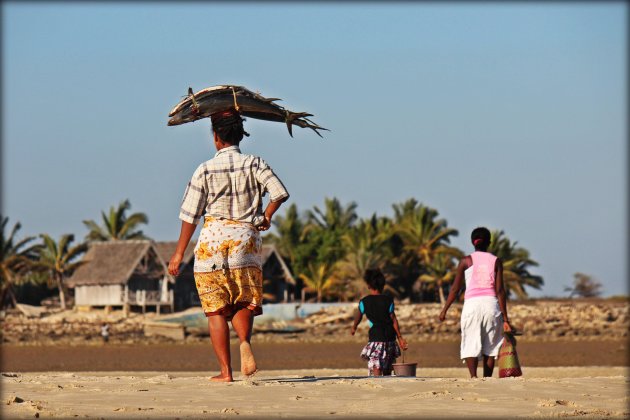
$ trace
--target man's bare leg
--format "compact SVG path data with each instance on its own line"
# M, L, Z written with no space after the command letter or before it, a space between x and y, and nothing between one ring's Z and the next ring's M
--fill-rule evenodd
M231 365L231 361L229 335L229 327L226 318L222 315L212 315L208 317L208 323L211 340L213 348L220 366L220 374L211 378L212 381L227 382L233 382Z
M253 325L253 312L246 308L238 310L232 319L232 325L239 338L240 342L241 372L246 376L253 375L257 370L256 362L252 351L250 342Z

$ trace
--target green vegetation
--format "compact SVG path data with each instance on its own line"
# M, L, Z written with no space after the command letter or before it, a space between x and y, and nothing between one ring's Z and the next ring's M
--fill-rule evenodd
M317 207L300 214L295 203L289 206L284 215L277 215L273 221L275 232L265 236L265 241L276 245L279 251L288 262L295 276L303 281L305 291L315 294L318 302L323 299L338 300L353 300L366 292L361 275L367 267L377 267L382 269L387 279L386 291L399 298L417 302L430 301L444 301L454 277L458 260L465 255L463 251L451 245L451 239L459 234L456 229L449 227L447 221L439 217L438 211L413 199L392 205L393 218L374 215L365 219L359 218L356 213L357 204L352 202L344 206L335 198L331 199L325 198L324 211ZM540 289L544 283L542 277L530 273L531 268L538 265L530 256L528 251L510 240L503 231L494 230L490 251L501 257L504 263L504 276L508 293L519 298L527 298L527 288Z
M277 214L273 221L274 231L264 237L264 241L275 245L301 283L298 287L318 301L329 300L354 300L365 293L363 273L368 267L379 267L387 278L386 291L398 298L418 302L443 302L453 280L458 260L466 254L451 244L451 240L460 233L440 217L437 210L411 199L392 205L393 217L373 215L367 218L360 218L356 212L357 204L353 202L344 205L336 198L325 198L323 208L316 207L301 214L295 204L289 205L283 214ZM46 234L40 235L41 243L32 246L33 236L16 241L15 236L21 225L17 223L7 235L7 218L1 219L0 246L0 305L6 304L8 297L16 304L14 287L24 284L46 284L58 290L61 305L65 308L67 297L63 281L82 263L77 258L86 251L90 241L142 239L147 238L138 227L149 222L145 213L126 214L132 208L128 199L106 212L102 211L102 226L91 220L82 221L88 229L86 241L73 246L74 234L64 234L57 242ZM503 259L504 276L508 293L519 298L527 298L527 288L540 289L544 283L542 277L529 272L538 264L530 258L529 251L512 241L500 230L494 230L489 251ZM583 295L579 290L571 294Z
M9 233L6 230L9 218L0 216L0 305L2 307L8 295L14 305L17 304L14 288L22 284L29 279L28 275L32 269L32 265L36 257L39 245L28 245L37 238L32 236L17 240L16 235L22 226L19 222L15 224Z
M81 243L72 247L70 246L74 239L74 235L70 234L63 235L57 243L48 234L42 234L43 245L38 250L38 260L34 263L34 267L39 270L48 274L48 283L58 289L61 307L62 309L66 309L66 288L63 282L65 278L73 272L73 271L84 262L75 260L87 250L87 243Z
M89 241L127 240L134 239L147 239L141 230L137 230L139 224L148 224L148 218L146 214L142 213L134 213L127 217L126 212L132 207L128 199L119 204L118 208L110 207L108 214L101 212L103 222L103 226L99 226L94 220L87 220L83 221L84 225L88 228L89 232L86 238Z

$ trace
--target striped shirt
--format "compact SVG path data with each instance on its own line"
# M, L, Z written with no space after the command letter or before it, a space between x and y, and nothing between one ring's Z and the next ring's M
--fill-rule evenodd
M239 146L229 146L218 151L213 158L201 164L195 171L185 191L180 211L179 218L183 221L196 225L204 215L220 219L227 219L251 223L256 226L264 221L264 215L262 207L262 198L269 191L270 200L274 202L288 198L289 194L283 184L266 162L259 157L240 153Z

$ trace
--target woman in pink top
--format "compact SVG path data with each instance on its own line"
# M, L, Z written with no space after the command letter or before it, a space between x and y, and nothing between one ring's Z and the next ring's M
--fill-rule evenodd
M483 358L484 377L491 377L494 369L494 363L503 339L503 331L511 331L506 304L506 296L503 280L503 269L501 260L487 251L491 236L489 230L483 227L478 227L471 233L471 238L475 251L461 260L457 269L457 273L444 307L439 316L440 321L444 321L447 311L456 298L463 284L464 279L466 288L464 304L461 316L461 330L462 336L460 352L461 358L465 360L472 378L477 378L478 359Z

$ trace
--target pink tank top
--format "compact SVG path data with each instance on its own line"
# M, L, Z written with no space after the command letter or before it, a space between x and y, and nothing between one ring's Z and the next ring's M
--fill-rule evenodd
M497 257L490 253L486 252L480 252L476 251L471 254L472 262L472 275L466 283L465 299L483 296L492 296L496 297L495 284L495 265Z

